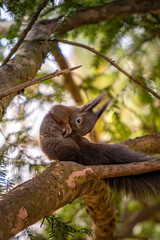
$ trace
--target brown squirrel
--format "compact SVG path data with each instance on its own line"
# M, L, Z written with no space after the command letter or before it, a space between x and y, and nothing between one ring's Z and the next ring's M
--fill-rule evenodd
M92 131L97 121L106 108L108 104L106 101L100 109L94 111L93 109L103 100L104 96L103 93L96 98L81 107L70 107L62 105L54 105L44 119L41 126L40 133L40 142L43 152L47 155L49 159L53 160L53 159L61 161L73 161L83 165L92 165L121 164L146 161L155 157L149 157L142 153L137 152L133 150L118 144L103 144L91 142L84 137L83 136ZM136 198L141 198L150 195L158 194L160 190L160 171L143 174L124 177L105 179L105 181L112 189L129 194Z

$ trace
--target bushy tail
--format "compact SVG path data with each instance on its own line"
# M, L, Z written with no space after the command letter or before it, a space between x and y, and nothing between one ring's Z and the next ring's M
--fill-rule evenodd
M133 150L119 144L100 144L92 143L88 141L81 138L82 144L79 146L81 147L79 153L79 159L77 152L75 155L75 161L81 164L88 165L99 165L122 164L126 164L136 162L143 162L158 158L154 156L148 156L143 153L137 152ZM124 177L110 178L106 178L105 181L109 186L110 188L115 190L118 192L122 192L127 195L131 195L135 198L144 198L148 196L154 196L160 194L160 170L155 172L146 173L138 175L133 175Z
M105 181L109 186L112 189L118 191L116 192L121 192L127 195L130 195L137 199L141 199L149 196L155 196L158 194L160 194L160 171L154 171L156 172L145 173L145 174L122 177L119 177L115 178L105 179Z
M131 195L135 198L143 198L149 196L154 196L160 194L160 171L153 171L155 172L144 173L144 174L121 177L106 179L105 180L111 189L115 190L118 192L122 192L126 194L127 195ZM117 144L116 146L116 144L109 147L109 151L107 150L107 154L110 150L110 158L112 158L112 163L117 164L122 164L135 162L139 162L148 161L152 159L153 159L157 158L153 156L146 156L145 154L141 153L140 153Z

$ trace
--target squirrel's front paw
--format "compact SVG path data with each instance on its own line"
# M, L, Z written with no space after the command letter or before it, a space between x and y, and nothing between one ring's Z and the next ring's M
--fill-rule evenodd
M62 133L65 138L71 135L72 131L72 129L68 126L67 126L62 129Z

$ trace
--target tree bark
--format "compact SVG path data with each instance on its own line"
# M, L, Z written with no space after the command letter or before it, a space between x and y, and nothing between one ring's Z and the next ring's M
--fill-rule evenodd
M97 182L96 189L88 193L83 196L85 203L87 207L87 211L89 214L93 222L93 230L95 235L95 239L97 240L112 239L114 234L116 221L116 216L115 207L111 194L108 189L106 184L102 181L98 181L100 182Z
M77 182L76 179L85 177L86 172L91 170L88 168L81 168L81 166L77 164L73 163L52 163L40 174L31 180L24 183L12 190L0 200L0 239L6 240L10 239L14 236L19 232L46 216L69 203L75 199L91 191L96 188L97 181L89 181L82 184ZM69 167L65 167L69 164Z
M43 44L43 46L40 42L32 41L30 42L23 42L23 44L22 44L17 52L16 56L0 69L0 92L2 92L8 89L23 83L29 81L34 78L43 61L46 54L46 44ZM6 109L10 103L13 98L17 93L16 92L14 93L1 99L0 100L0 119L2 119L2 117L6 111Z
M129 1L125 0L121 0L121 1L117 0L117 1L108 2L102 5L97 6L84 9L78 11L73 15L65 20L61 25L57 26L58 32L61 35L75 28L90 24L94 24L108 19L112 19L117 17L121 17L135 14L154 13L159 13L160 11L160 2L157 0L149 1L151 0L144 0L140 1L134 0Z
M160 152L160 134L156 133L157 134L146 135L132 139L127 140L120 143L121 144L129 147L136 151L143 152L147 154L159 154Z

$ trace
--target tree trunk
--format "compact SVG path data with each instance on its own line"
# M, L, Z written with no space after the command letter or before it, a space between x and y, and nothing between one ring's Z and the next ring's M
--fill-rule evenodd
M107 185L102 181L98 181L97 184L96 189L90 192L83 196L84 198L85 203L87 207L87 211L89 214L93 222L93 229L95 237L96 240L104 240L104 239L108 240L112 239L115 231L116 217L115 208L114 203L112 199L111 194L108 190Z

